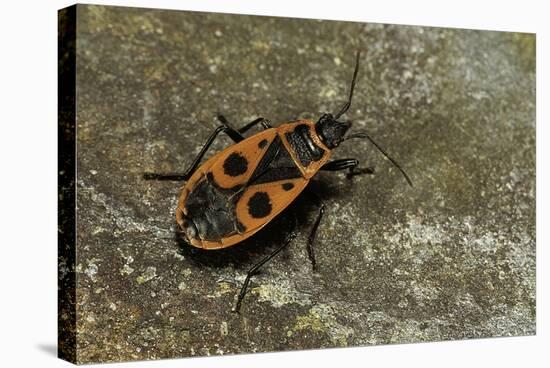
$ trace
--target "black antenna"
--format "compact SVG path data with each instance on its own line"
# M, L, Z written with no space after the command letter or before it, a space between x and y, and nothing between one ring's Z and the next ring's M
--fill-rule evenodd
M343 105L339 112L335 114L334 119L335 120L336 120L341 116L348 110L351 105L352 98L358 72L359 68L360 52L358 49L356 56L356 61L355 68L351 84L350 92L348 101Z
M367 138L378 150L396 166L401 172L410 186L412 187L413 185L409 177L396 161L387 154L384 149L383 149L365 132L358 132L348 136L343 140L345 140L353 138Z

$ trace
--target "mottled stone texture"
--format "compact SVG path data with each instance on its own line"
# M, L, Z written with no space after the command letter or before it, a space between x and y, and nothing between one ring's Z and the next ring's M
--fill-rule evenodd
M381 344L535 334L535 36L528 34L166 11L79 5L77 11L77 290L77 359L79 363ZM365 129L409 172L415 187L409 187L402 176L368 141L350 140L333 153L335 158L357 157L363 165L375 167L375 174L347 180L342 173L320 173L310 188L324 197L327 208L316 242L318 271L313 273L304 242L316 215L316 204L304 195L285 214L252 239L223 251L198 251L176 240L174 212L181 183L143 181L143 171L181 171L187 168L216 124L215 113L222 112L236 127L261 115L276 124L298 118L317 118L322 113L336 111L345 100L357 48L364 52L353 106L346 116L357 129ZM298 214L300 236L253 280L240 315L230 312L247 270L283 240L291 212ZM231 144L225 136L214 143L212 153Z

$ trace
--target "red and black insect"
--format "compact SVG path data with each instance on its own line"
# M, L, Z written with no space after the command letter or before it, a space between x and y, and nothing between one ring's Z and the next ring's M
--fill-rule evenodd
M348 170L347 177L373 172L368 168L358 168L359 162L355 157L329 161L332 151L344 141L354 138L365 138L371 141L403 174L408 183L412 185L408 176L388 154L364 132L347 133L351 126L351 122L338 120L350 107L359 68L360 53L358 52L348 100L335 115L324 113L317 122L306 120L291 121L273 128L265 118L259 118L239 129L233 129L223 115L217 115L221 125L212 133L186 173L144 173L144 179L187 181L181 192L176 213L176 220L186 241L196 247L206 249L222 249L236 244L248 238L260 230L297 198L318 171L333 171ZM296 235L292 230L283 244L253 267L248 273L239 295L235 309L238 313L251 277L267 262L289 244ZM227 134L235 143L200 165L202 159L211 144L221 132ZM308 254L314 268L316 264L313 249L313 242L325 208L320 200L319 212L307 242ZM258 124L265 130L246 138L242 135Z

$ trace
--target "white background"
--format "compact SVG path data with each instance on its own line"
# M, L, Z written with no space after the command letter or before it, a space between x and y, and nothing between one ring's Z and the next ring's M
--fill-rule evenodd
M26 1L4 0L0 6L0 240L0 367L54 367L70 365L55 358L57 298L56 255L57 189L56 185L57 61L57 9L70 5L68 1ZM161 1L95 1L104 4L314 18L531 32L537 32L537 223L537 336L418 344L202 358L116 364L121 367L209 367L213 365L228 367L285 367L291 365L322 367L345 365L428 367L466 367L470 366L539 367L550 363L550 356L543 347L549 344L549 322L544 310L548 303L548 252L543 248L548 244L549 230L542 224L548 221L548 140L549 88L550 9L545 9L544 1L404 1L380 0L375 2L339 0L326 2L287 0L267 1L221 0Z

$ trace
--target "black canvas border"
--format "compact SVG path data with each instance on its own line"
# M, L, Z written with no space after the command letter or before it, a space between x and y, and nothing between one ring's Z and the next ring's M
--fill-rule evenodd
M58 15L58 317L58 357L76 364L76 275L75 271L76 259L76 116L76 28L77 6L75 5L59 10Z

